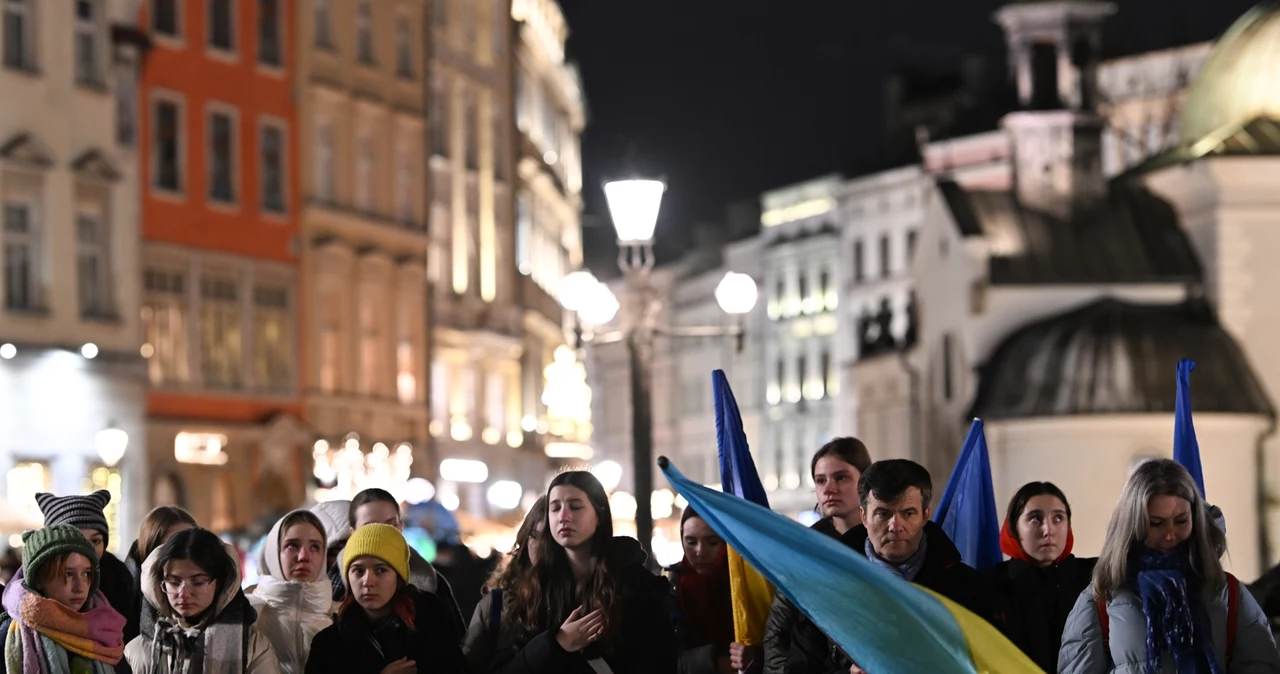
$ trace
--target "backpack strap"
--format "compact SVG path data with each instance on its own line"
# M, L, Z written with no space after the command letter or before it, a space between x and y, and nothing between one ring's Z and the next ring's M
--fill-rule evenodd
M489 623L488 627L491 639L491 643L496 646L500 633L501 619L503 607L503 592L501 588L495 587L490 592L490 608Z
M1104 650L1108 662L1111 662L1111 658L1109 646L1109 616L1107 609L1106 602L1102 600L1096 600L1095 605L1100 625Z
M1227 584L1227 645L1226 660L1229 666L1235 648L1238 622L1239 580L1233 575L1228 573L1226 578Z

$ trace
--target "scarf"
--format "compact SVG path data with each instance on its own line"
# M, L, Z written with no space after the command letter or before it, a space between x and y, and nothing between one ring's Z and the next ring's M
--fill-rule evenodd
M1129 564L1130 571L1128 584L1140 597L1146 619L1147 674L1157 674L1162 653L1168 653L1173 657L1177 674L1220 673L1213 646L1208 617L1197 596L1201 580L1191 567L1188 547L1184 544L1170 553L1162 553L1140 544L1130 555Z
M1012 527L1010 521L1006 518L1002 526L1000 534L1000 545L1002 552L1010 557L1039 567L1041 563L1032 558L1027 554ZM1059 564L1072 554L1074 540L1073 531L1069 528L1065 545L1063 551L1053 563L1054 565Z
M864 542L864 552L867 558L874 564L889 571L895 575L909 582L913 582L923 568L927 552L927 535L922 535L919 547L915 553L902 563L894 563L884 559L876 553L869 537Z
M150 671L158 673L183 674L241 674L247 669L251 628L258 616L239 589L234 587L235 594L218 613L223 602L221 597L209 610L209 616L194 625L188 625L176 617L163 617L149 605L143 609L141 634L150 646Z
M688 633L684 649L712 644L716 649L725 648L735 640L727 549L721 552L711 573L704 575L698 573L686 557L678 566L679 573L676 590L677 603Z
M81 613L27 589L20 569L4 591L2 602L6 613L11 617L4 655L7 670L39 674L79 671L111 672L124 656L123 631L125 619L111 607L100 591L93 595Z

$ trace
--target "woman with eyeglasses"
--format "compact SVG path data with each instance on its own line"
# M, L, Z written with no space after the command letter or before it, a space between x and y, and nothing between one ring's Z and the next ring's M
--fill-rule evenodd
M155 610L153 619L149 612L144 612L140 635L125 646L125 656L136 674L184 674L191 671L209 674L280 674L278 662L268 640L254 625L256 615L240 588L241 574L236 555L212 532L197 528L179 532L146 559L142 572L144 598Z

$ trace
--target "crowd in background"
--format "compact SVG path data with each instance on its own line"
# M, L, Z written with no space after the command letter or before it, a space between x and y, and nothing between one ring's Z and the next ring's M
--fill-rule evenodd
M864 671L784 596L776 596L761 645L737 643L726 544L704 518L686 507L680 525L685 558L659 576L636 539L614 535L607 491L590 472L570 471L556 476L527 514L512 550L484 581L458 588L405 540L402 505L388 492L369 488L348 501L328 501L287 513L272 525L256 558L258 580L244 588L240 553L179 507L161 506L147 515L122 561L108 552L107 493L36 497L46 526L24 534L21 559L1 591L0 638L6 673L272 674L281 673L598 674L823 674ZM820 519L812 528L848 546L884 572L934 591L988 621L1046 672L1280 673L1280 659L1265 615L1248 590L1222 568L1226 534L1184 467L1170 460L1151 460L1134 470L1113 513L1099 559L1075 558L1068 496L1050 482L1029 482L1010 499L1000 538L1007 561L984 573L967 566L947 534L930 519L934 483L925 468L908 460L873 461L863 442L841 437L818 449L810 463Z

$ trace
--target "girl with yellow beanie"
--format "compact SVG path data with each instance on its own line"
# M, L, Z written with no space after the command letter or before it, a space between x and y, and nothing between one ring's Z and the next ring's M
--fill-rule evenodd
M341 566L346 592L336 624L321 631L313 640L306 668L306 674L468 674L446 606L435 595L422 592L409 585L410 548L398 528L385 524L366 524L352 534L343 551Z

